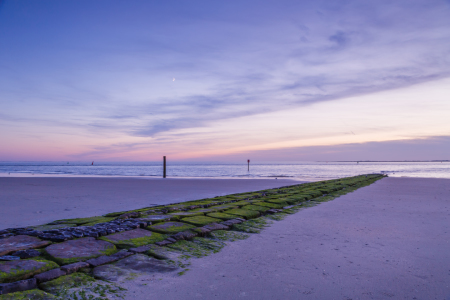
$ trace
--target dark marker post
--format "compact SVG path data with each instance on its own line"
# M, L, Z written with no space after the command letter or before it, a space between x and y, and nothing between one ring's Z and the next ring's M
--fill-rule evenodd
M166 178L166 156L163 156L163 178Z
M248 172L249 170L249 166L250 160L249 159L247 160L248 164Z

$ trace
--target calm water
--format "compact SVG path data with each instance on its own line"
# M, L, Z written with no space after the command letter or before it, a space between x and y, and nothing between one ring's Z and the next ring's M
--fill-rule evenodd
M167 163L167 177L199 177L222 178L290 178L302 180L316 180L345 177L362 174L375 173L384 173L396 177L404 176L413 177L450 178L450 162L409 162L405 163L367 162L356 163L352 162L305 162L289 164L251 164L249 173L246 164L205 164ZM66 175L79 176L143 176L162 177L162 163L136 162L97 162L92 166L90 162L0 162L0 172L4 176L24 176L43 175L62 176Z

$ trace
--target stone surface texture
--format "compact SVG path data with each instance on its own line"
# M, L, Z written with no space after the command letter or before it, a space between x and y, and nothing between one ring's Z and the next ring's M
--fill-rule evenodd
M23 291L29 290L38 288L37 287L37 283L35 278L31 278L33 279L30 279L18 281L11 283L0 284L0 295L6 294Z
M0 239L0 255L6 255L20 250L24 250L45 247L51 243L47 241L43 241L38 238L30 236L24 235L16 235L18 236L13 236L2 239Z
M29 278L37 274L53 269L58 268L58 265L55 263L50 261L29 259L27 260L19 260L3 262L0 262L0 283L7 283Z
M62 276L67 275L67 272L59 268L58 268L46 272L35 275L34 278L36 278L38 282L39 283L40 283L52 280L58 278Z
M105 251L110 251L115 249L114 245L108 242L101 240L97 240L91 237L72 240L57 244L50 245L46 248L46 252L55 259L63 264L68 263L72 263L77 261L81 261L103 255Z

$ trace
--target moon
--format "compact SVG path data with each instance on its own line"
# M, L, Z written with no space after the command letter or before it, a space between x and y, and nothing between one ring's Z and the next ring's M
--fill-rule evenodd
M175 81L175 78L173 78L173 81Z

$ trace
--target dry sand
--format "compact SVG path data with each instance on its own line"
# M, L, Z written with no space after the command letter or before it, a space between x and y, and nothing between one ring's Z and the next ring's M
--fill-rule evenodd
M39 225L59 219L95 216L113 212L136 209L158 204L165 204L179 202L235 193L253 191L301 183L293 180L257 179L152 179L130 178L116 177L112 178L96 177L59 177L0 177L0 230L6 228Z
M260 234L253 235L247 240L232 242L220 252L207 257L193 260L191 270L182 276L170 276L142 277L123 284L129 290L126 299L320 299L450 299L450 179L385 178L372 185L318 206L306 209L275 223Z

